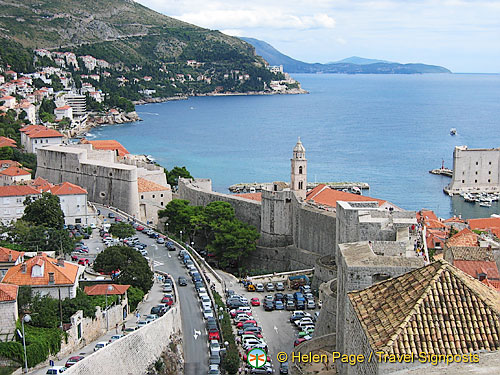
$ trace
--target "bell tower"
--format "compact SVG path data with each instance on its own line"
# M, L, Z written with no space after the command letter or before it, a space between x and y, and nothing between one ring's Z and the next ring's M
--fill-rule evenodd
M293 149L293 157L291 160L291 190L296 192L299 197L305 200L307 189L307 160L305 157L305 149L299 137L297 143Z

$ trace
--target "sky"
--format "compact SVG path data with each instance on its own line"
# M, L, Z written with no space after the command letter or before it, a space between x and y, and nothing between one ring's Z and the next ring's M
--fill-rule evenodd
M140 3L161 13L202 27L219 30L229 35L251 37L266 41L281 52L300 61L328 63L352 56L381 59L404 63L417 62L444 66L455 72L500 73L500 0L272 0L135 0Z

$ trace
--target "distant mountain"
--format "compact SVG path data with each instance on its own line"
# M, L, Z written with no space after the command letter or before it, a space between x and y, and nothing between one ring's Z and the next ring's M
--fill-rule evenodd
M329 63L327 64L343 63L347 63L359 65L365 65L377 63L394 63L389 61L383 60L371 59L354 56L347 58L337 61Z
M444 67L417 63L411 64L403 64L381 60L375 60L356 57L351 57L337 62L325 64L315 63L306 63L292 58L283 54L266 42L252 38L243 37L242 39L255 47L256 53L261 56L272 65L283 65L284 72L293 73L328 73L351 74L408 74L431 73L450 73L452 72Z

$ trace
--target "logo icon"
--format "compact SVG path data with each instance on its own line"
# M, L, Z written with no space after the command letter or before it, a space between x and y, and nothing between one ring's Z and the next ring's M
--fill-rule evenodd
M255 348L248 352L247 358L247 362L250 366L254 368L258 368L262 367L266 364L267 360L267 355L265 351L259 348Z

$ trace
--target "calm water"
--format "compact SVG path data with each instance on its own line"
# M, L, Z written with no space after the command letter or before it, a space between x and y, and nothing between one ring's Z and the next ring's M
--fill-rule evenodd
M454 145L467 145L471 147L500 147L500 75L294 75L310 95L211 97L192 98L183 101L137 106L142 122L99 128L91 132L99 139L117 139L132 153L152 154L163 166L185 165L194 176L212 178L215 191L226 192L229 185L241 182L269 182L277 180L289 181L290 157L298 136L303 140L308 161L309 181L367 181L372 188L364 194L388 200L406 209L430 208L445 218L454 213L470 217L481 217L500 212L498 205L488 209L464 202L458 198L451 199L441 191L450 178L428 174L429 169L440 167L442 159L451 168ZM449 135L450 128L457 128L458 134L454 137Z

